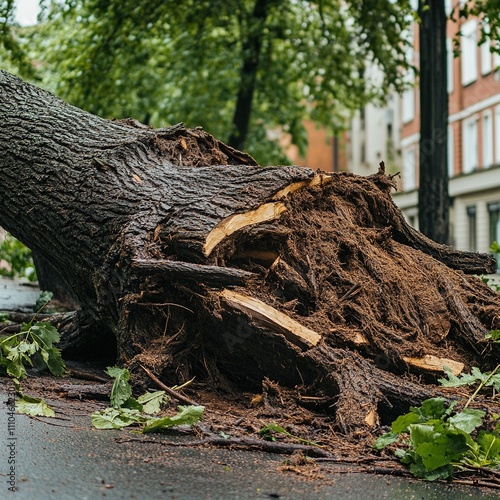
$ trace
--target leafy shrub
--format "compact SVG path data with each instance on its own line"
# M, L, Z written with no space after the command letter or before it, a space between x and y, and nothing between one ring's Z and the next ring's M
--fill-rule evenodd
M0 244L0 261L3 261L8 265L0 267L0 276L11 277L24 277L31 281L36 281L37 279L35 268L33 263L31 251L23 244L18 240L8 233Z

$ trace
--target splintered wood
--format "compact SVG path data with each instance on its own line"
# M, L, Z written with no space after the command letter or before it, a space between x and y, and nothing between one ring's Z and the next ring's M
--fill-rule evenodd
M221 292L220 297L230 308L238 310L244 313L253 321L272 330L282 334L292 343L303 349L307 349L316 345L320 342L321 336L316 332L304 326L292 318L268 305L258 299L251 297L226 289Z

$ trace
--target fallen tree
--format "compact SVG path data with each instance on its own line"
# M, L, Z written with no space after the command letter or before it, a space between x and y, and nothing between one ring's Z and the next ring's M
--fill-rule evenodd
M65 354L89 356L115 345L119 361L141 376L140 364L149 368L169 385L184 381L196 374L229 391L236 387L256 390L266 378L288 387L300 387L300 393L324 396L339 428L346 432L371 426L395 416L437 392L431 383L446 365L456 374L474 365L487 370L498 357L498 346L486 345L485 333L500 328L499 296L472 274L493 272L496 263L490 255L461 252L433 242L408 225L389 195L395 184L382 165L377 173L366 178L346 173L327 174L300 167L261 167L248 155L230 148L200 129L187 129L182 124L162 129L148 128L131 119L109 121L90 115L5 72L0 72L1 126L0 189L0 224L59 272L82 304L76 320L65 333Z

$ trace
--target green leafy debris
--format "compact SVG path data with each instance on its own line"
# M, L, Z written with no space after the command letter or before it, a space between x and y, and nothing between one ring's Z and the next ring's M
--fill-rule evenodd
M21 388L19 381L14 377L13 383L17 393L17 397L15 403L16 411L21 414L26 414L30 416L37 416L54 417L55 413L53 409L48 406L42 399L29 396L24 394Z
M93 426L99 429L118 429L140 423L144 423L146 419L138 410L125 408L110 408L112 407L92 413L91 420Z
M471 386L478 382L482 384L486 387L493 386L496 391L500 391L500 373L489 372L483 373L476 367L472 367L470 375L465 373L458 377L452 374L450 369L448 367L444 367L447 377L438 380L443 386L448 387Z
M391 431L379 437L372 446L378 451L396 442L399 446L394 453L404 464L408 465L411 473L419 478L430 481L441 479L451 479L455 467L495 467L500 465L500 440L498 427L492 432L481 428L487 413L481 410L464 408L461 412L453 412L455 403L448 404L444 398L433 398L424 401L420 407L411 407L409 413L399 416L392 424ZM473 374L473 381L477 381L480 373L482 383L488 383L488 374L485 378L477 369ZM457 379L448 378L448 382L463 385L463 378Z
M53 293L49 291L40 291L39 295L37 299L33 308L33 312L38 312L45 308L50 301L51 301L53 297Z
M142 405L142 412L152 415L159 412L163 403L167 403L169 401L169 397L166 395L165 391L157 391L150 393L148 392L137 398L138 403Z
M54 417L55 413L53 409L48 406L42 399L29 396L23 395L16 399L15 407L17 412L22 414L26 414L31 416L35 416Z
M169 398L164 391L147 392L136 399L132 396L132 389L129 383L130 373L127 369L114 366L107 368L106 373L114 379L110 399L111 407L92 413L91 417L92 425L99 429L119 429L130 426L143 426L140 433L160 432L173 426L186 425L192 425L198 422L201 418L204 410L204 406L179 406L177 415L155 418L151 416L160 412L162 404L167 403Z
M500 343L500 330L491 330L490 332L485 335L485 339L492 341L494 343Z
M179 406L177 414L171 417L156 418L148 420L141 433L160 432L174 426L185 425L192 425L201 420L204 410L204 406Z
M113 385L110 398L111 406L115 408L119 408L123 406L126 401L132 396L132 390L129 384L130 372L125 368L123 369L115 366L113 367L108 367L106 371L107 374L114 379Z
M19 379L23 379L27 376L26 367L35 367L41 370L47 370L52 374L56 376L64 376L66 372L65 364L62 359L60 350L53 345L60 341L60 333L48 322L38 322L33 325L31 322L21 324L21 331L0 341L0 374L6 374Z

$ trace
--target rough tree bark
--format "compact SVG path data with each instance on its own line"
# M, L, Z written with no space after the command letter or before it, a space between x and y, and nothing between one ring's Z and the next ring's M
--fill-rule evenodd
M484 333L500 326L499 296L469 273L489 272L496 266L491 256L460 252L433 242L407 225L391 198L392 180L382 170L368 178L342 173L328 175L299 167L259 167L251 157L227 146L199 129L190 130L181 125L158 130L143 126L133 120L107 121L79 110L5 72L0 72L0 145L0 224L56 267L81 302L77 325L65 334L66 352L100 350L114 336L119 360L139 375L138 364L146 365L170 385L198 373L222 388L257 389L266 377L286 386L297 386L301 394L324 394L340 430L367 429L435 393L435 387L417 381L431 381L448 365L456 374L472 365L487 368L499 354L496 347L485 348Z

